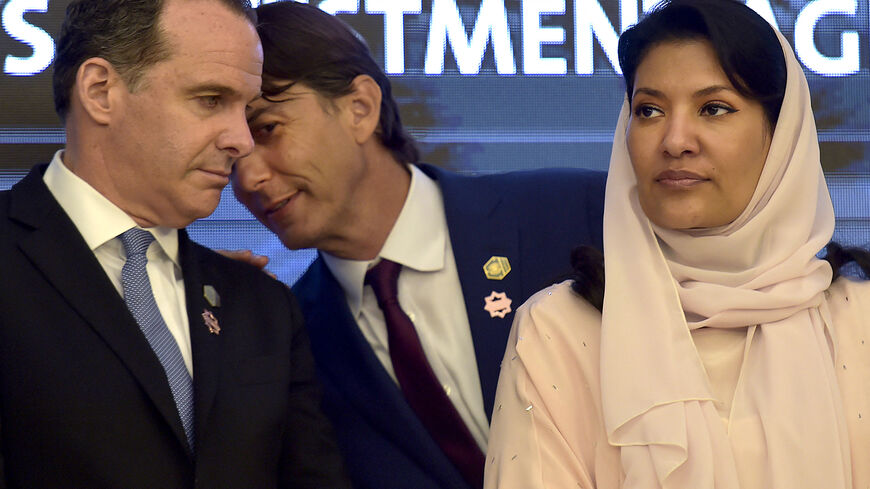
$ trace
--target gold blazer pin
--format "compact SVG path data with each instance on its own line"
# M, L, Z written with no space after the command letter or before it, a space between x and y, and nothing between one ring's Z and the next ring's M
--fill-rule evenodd
M507 257L499 256L491 256L483 266L483 268L486 278L490 280L502 280L511 272L511 266Z

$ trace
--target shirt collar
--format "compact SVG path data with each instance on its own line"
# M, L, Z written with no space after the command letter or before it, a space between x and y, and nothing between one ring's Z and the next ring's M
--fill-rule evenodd
M131 217L66 167L61 158L63 150L59 150L55 154L43 177L45 183L55 198L70 218L92 251L109 242L125 231L138 226ZM160 247L176 266L180 268L177 229L159 226L148 229L154 236Z
M408 165L411 175L411 181L407 197L402 209L379 254L375 259L363 261L342 259L322 252L325 262L344 290L349 306L354 317L358 317L361 308L365 274L367 270L382 258L388 259L409 268L422 272L434 272L444 268L445 250L448 232L441 191L436 183L415 165Z

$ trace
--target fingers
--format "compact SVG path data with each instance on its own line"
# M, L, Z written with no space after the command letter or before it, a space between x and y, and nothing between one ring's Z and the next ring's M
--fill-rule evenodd
M271 277L277 279L277 276L265 269L265 268L269 262L269 256L255 254L250 250L214 250L224 256L231 259L252 265L262 270Z

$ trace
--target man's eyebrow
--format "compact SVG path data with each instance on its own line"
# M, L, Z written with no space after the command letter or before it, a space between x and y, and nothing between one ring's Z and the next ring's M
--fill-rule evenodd
M247 114L246 115L246 119L249 124L256 119L265 112L269 111L272 107L272 105L267 105L256 109L254 109Z
M191 94L201 94L216 93L222 95L234 95L238 93L236 90L228 86L215 83L208 83L206 84L197 85L188 89L187 92Z
M247 109L251 103L263 97L263 94L261 90L260 92L259 92L247 102L246 107L246 111Z
M278 105L287 102L291 102L299 99L301 94L289 94L278 100L268 98L261 93L260 96L256 98L264 100L269 103L262 107L250 111L246 116L247 120L249 124L264 113L270 111Z

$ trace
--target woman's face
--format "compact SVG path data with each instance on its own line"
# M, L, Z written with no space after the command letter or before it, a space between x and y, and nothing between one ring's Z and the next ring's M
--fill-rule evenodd
M753 195L770 146L771 132L761 104L738 93L722 69L710 43L704 40L663 42L650 49L637 68L627 135L627 146L637 180L640 204L647 217L658 226L671 229L710 228L728 224L740 215Z

